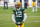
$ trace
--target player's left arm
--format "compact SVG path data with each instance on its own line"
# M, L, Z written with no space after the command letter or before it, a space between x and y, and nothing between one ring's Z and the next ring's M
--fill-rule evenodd
M24 23L27 18L26 10L22 11L24 12L24 17L23 21Z
M24 23L27 18L26 12L25 14L24 12L24 17L23 21Z

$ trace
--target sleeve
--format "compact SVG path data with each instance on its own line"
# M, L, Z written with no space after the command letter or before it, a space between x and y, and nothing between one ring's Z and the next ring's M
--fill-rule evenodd
M12 14L15 14L15 11L13 9Z
M27 18L26 12L25 14L24 12L24 17L23 22L24 20L24 23Z
M27 10L23 9L23 13L26 13L26 11Z
M12 19L15 23L16 21L15 20L15 16L16 15L12 14Z

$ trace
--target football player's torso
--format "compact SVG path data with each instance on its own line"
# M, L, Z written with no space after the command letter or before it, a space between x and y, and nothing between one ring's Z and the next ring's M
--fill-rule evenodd
M24 18L24 14L22 9L18 10L15 10L15 16L16 24L23 24L22 23L22 22ZM19 23L19 22L20 22L21 23Z
M21 16L22 18L22 13L24 13L20 10L16 10L15 13L16 17L20 18Z
M15 10L15 18L16 22L22 22L22 21L24 17L23 18L24 14L23 16L23 12L20 8L20 10Z

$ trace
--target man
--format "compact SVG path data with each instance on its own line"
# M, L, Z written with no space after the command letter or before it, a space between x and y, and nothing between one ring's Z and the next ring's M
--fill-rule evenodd
M4 0L4 9L7 9L8 9L8 0ZM5 7L5 5L6 5L6 6ZM7 7L7 8L6 8L6 7Z
M24 8L27 9L28 0L24 0Z
M21 6L22 8L22 0L20 0Z
M32 12L34 12L34 7L36 7L36 12L37 10L37 0L31 0L33 1L32 5L33 7Z
M21 3L20 2L16 2L15 5L16 8L14 10L13 8L12 19L16 25L16 27L24 27L24 21L26 20L27 16L25 12L25 9L21 8Z
M39 6L40 8L40 0L38 0Z

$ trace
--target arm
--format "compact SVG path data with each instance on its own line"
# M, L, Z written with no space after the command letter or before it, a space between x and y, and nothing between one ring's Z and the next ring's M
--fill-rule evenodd
M12 14L12 19L15 23L16 21L15 20L15 16L16 15Z
M25 14L24 12L24 17L23 22L24 20L24 23L27 18L26 12Z

